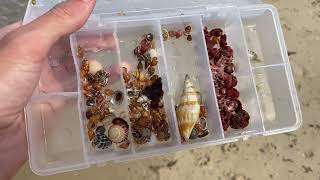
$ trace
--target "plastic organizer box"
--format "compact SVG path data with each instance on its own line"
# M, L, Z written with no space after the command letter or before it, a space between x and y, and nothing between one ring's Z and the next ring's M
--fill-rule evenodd
M113 162L117 162L143 158L175 151L233 142L256 136L264 136L292 131L300 127L302 123L302 116L277 11L273 6L252 0L200 0L196 1L186 0L163 0L159 1L145 0L97 0L97 5L92 15L84 27L70 37L71 49L64 48L65 54L60 56L53 52L48 57L39 84L26 109L26 118L30 166L34 173L41 175L47 175L86 168L92 165L102 165ZM125 83L123 79L123 64L131 67L136 66L137 61L134 55L133 50L140 41L142 36L152 32L154 45L157 52L158 62L156 72L162 79L164 95L163 103L169 128L170 138L165 142L157 142L154 137L146 145L139 145L134 143L130 128L129 136L130 146L126 149L120 149L113 146L105 150L93 148L87 134L86 106L82 92L80 75L82 59L78 57L78 47L81 42L86 41L86 36L93 36L108 40L114 46L98 51L93 50L85 53L87 57L95 59L105 68L113 69L116 73L110 74L112 81L110 88L124 92L124 102L115 109L115 114L122 112L122 116L128 123L130 114L128 96ZM227 36L228 45L233 49L234 55L235 72L238 82L236 87L240 93L240 98L243 108L250 114L250 124L245 128L223 130L213 79L211 74L205 38L203 30L205 26L209 28L221 28ZM202 102L207 109L207 126L209 134L205 137L183 142L179 130L175 107L179 102L185 74L188 74L201 94ZM44 13L60 1L56 0L37 0L34 5L30 0L25 17L24 23L28 23ZM163 29L184 29L186 25L192 25L192 42L187 41L183 38L170 41L163 41ZM61 41L60 46L68 44L69 40ZM61 56L68 60L61 61Z

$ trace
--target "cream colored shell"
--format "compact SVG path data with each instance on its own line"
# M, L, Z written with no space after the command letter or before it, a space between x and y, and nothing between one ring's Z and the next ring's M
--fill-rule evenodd
M184 85L184 89L181 97L180 102L177 108L176 113L178 120L178 121L180 132L185 141L189 140L190 135L195 125L199 120L200 110L200 103L199 96L195 88L188 75L187 74L185 80Z
M99 71L102 70L102 65L96 60L89 60L89 73L94 75L95 74Z
M108 136L109 138L112 142L119 143L125 140L126 136L126 133L124 128L118 125L113 125L109 128L108 132Z

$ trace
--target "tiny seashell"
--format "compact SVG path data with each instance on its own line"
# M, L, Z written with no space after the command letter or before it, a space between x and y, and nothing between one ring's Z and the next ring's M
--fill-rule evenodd
M112 144L112 141L104 134L97 134L93 140L92 143L93 146L98 148L101 149L105 149L109 148Z
M175 31L170 31L168 32L170 37L175 37L176 33Z
M103 126L98 126L96 129L96 134L104 134L106 131L105 127Z
M93 130L91 129L90 128L87 132L89 140L91 141L95 138L95 134Z
M119 117L115 118L112 120L112 122L114 125L118 125L122 127L127 131L129 127L128 123L123 119Z
M139 81L144 81L145 80L145 76L143 72L135 71L133 74L134 77Z
M113 125L109 128L108 132L108 136L112 142L119 143L125 140L127 136L126 130L121 126L117 125Z
M111 103L115 105L118 105L122 103L124 99L124 94L120 91L115 91L111 100Z
M154 49L150 49L148 53L149 53L151 58L156 57L157 57L157 51Z
M98 71L102 70L102 65L96 60L88 60L89 62L89 73L93 74L93 75L97 73Z
M139 90L138 90L135 88L128 88L127 90L128 96L138 96L139 94Z
M149 100L147 96L143 95L140 95L138 99L137 100L138 103L143 103L148 101Z
M186 75L183 92L180 101L179 105L176 111L180 132L184 140L188 141L191 133L195 125L199 120L200 111L200 107L199 96L195 88L188 75Z
M148 33L147 35L146 33L146 39L149 41L153 41L153 34L152 33Z
M113 113L109 113L109 114L105 116L105 117L101 123L103 126L107 127L112 123L113 119L117 118L115 117L117 116Z
M84 58L85 52L85 51L82 47L78 46L77 56L81 59Z
M166 41L169 39L169 34L168 30L164 29L162 29L162 32L163 40Z

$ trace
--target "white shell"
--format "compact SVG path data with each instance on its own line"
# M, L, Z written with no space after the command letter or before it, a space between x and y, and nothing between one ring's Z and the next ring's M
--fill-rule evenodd
M96 60L89 60L89 73L94 75L95 74L99 71L102 70L102 65Z
M124 128L118 125L113 125L109 128L108 132L108 136L111 141L117 143L119 143L125 140L126 136L126 132L125 132Z
M138 99L137 100L138 103L143 103L148 101L148 97L144 95L140 95Z
M190 135L195 125L199 120L200 110L200 105L199 96L195 88L188 75L186 75L183 93L182 94L179 105L177 108L176 113L178 120L178 121L180 132L182 136L186 141L189 140Z
M151 58L156 57L157 57L157 51L154 49L150 49L149 52Z

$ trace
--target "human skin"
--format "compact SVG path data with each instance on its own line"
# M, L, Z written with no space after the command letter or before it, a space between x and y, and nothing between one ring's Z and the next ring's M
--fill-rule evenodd
M57 41L64 41L66 36L82 27L91 13L95 5L95 0L69 0L58 5L47 13L27 25L22 26L20 22L8 26L0 30L0 117L0 180L10 179L24 163L27 158L27 145L25 125L24 109L38 84L40 79L41 73L47 72L46 78L52 78L53 74L49 71L45 71L47 66L47 55L54 46ZM51 87L43 90L48 91L63 88L63 86L53 82ZM67 73L71 70L67 67L59 67L63 73Z

